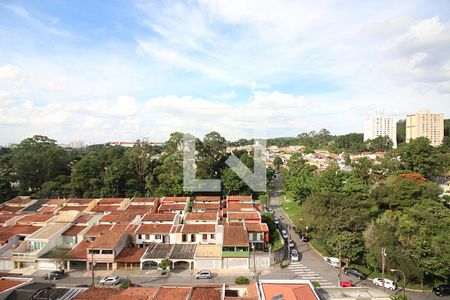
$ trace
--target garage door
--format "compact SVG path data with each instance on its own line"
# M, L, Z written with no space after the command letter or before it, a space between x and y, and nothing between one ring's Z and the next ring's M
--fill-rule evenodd
M41 270L57 270L59 269L56 263L52 261L39 261L38 264L38 269Z
M36 267L36 264L33 262L21 262L21 268L23 268Z

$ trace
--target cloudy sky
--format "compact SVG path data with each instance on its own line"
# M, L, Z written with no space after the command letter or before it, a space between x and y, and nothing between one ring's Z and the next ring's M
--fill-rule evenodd
M47 135L63 143L81 139L88 143L112 141L132 141L146 136L153 141L164 141L172 131L189 132L199 136L216 129L229 140L259 136L294 136L300 133L325 127L333 133L362 132L363 120L377 111L399 118L424 108L450 115L450 0L365 1L319 0L313 1L229 0L139 1L0 1L0 145L17 142L35 134Z

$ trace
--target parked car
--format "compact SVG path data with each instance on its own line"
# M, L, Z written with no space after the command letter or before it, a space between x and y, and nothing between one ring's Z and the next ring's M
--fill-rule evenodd
M310 240L310 238L306 236L302 236L301 239L303 242L309 242Z
M387 279L384 279L384 287L392 291L396 290L397 288L396 284L391 280ZM376 286L383 286L383 279L381 278L374 278L373 280L373 284Z
M291 252L291 260L294 261L299 261L299 254L297 250L295 249L294 248Z
M344 268L344 273L347 275L351 275L356 277L361 280L367 279L367 275L362 272L359 271L359 270L352 268Z
M341 263L339 259L334 257L323 257L323 261L329 264L335 268L339 268L341 267Z
M103 285L117 285L120 281L120 277L117 275L111 275L106 277L105 277L100 280L100 284Z
M445 284L447 285L441 285L433 288L432 291L435 295L440 296L446 296L450 295L450 284Z
M64 277L64 271L52 271L42 276L42 279L50 280L55 279L60 279Z
M282 229L284 230L281 230L281 235L282 233L283 238L287 240L289 237L289 236L286 230Z
M280 221L277 217L275 220L275 225L277 225L277 227L280 223Z
M195 279L211 279L212 277L212 275L210 271L208 270L203 270L199 271L195 276Z
M340 284L341 287L353 287L353 283L352 283L348 281L341 281Z
M296 246L294 241L292 240L290 240L289 245L290 248L295 248L295 246Z

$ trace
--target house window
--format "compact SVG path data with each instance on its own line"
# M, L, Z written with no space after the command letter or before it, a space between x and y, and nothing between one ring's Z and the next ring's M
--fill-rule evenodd
M182 242L186 242L187 241L187 237L186 234L183 234L182 237Z
M207 234L203 234L202 236L203 240L207 240L207 236L209 236Z
M140 233L138 236L138 239L143 239L142 235Z
M211 239L214 240L215 238L215 234L211 234Z
M161 235L155 235L155 239L161 239Z
M249 240L253 240L253 233L249 233Z
M113 250L102 250L102 254L113 254Z
M261 233L257 233L257 239L258 241L261 240Z
M197 235L193 234L191 236L191 242L196 242L196 236Z

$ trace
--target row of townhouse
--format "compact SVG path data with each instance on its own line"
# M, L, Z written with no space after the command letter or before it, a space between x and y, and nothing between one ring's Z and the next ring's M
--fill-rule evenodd
M94 266L98 269L136 268L145 269L156 268L157 264L165 259L170 259L173 268L248 269L254 266L267 267L271 264L268 251L269 233L267 224L261 222L261 205L249 196L230 196L223 200L217 196L197 196L192 200L188 197L173 197L151 198L52 199L44 201L31 212L25 212L26 208L37 203L34 199L23 197L13 199L5 203L0 208L0 270L24 269L23 268L46 270L59 269L89 269ZM11 213L9 207L21 208Z

